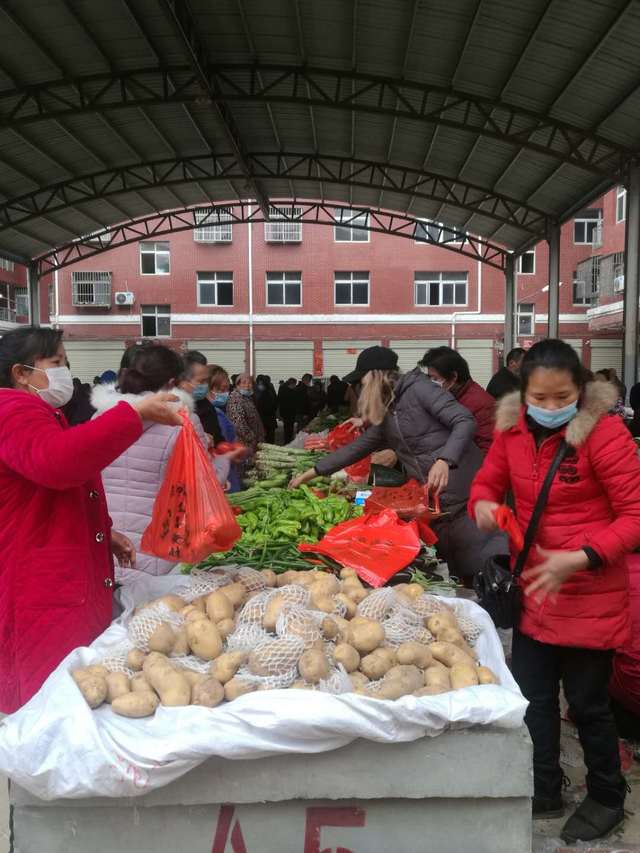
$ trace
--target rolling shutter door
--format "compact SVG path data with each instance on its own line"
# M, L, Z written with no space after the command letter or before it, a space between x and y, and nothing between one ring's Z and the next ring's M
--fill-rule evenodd
M329 341L323 342L323 373L324 377L329 377L334 374L341 378L354 370L358 356L362 350L371 346L379 345L380 341L374 341L370 340L366 341Z
M399 359L399 366L402 372L409 372L415 368L417 364L424 356L428 349L436 347L449 345L449 341L445 340L390 340L390 348L397 352Z
M244 372L246 368L245 363L245 345L244 341L202 341L190 340L187 345L190 350L196 350L200 352L206 357L209 364L222 366L230 375Z
M475 381L483 387L486 387L494 372L493 362L494 344L493 339L460 339L457 343L456 349L468 363L471 376Z
M572 346L577 353L582 363L583 352L582 354L582 339L565 339L565 342Z
M594 373L599 370L603 369L614 368L620 378L622 374L622 342L619 340L591 340L591 369Z
M312 341L256 341L255 346L255 364L254 373L268 375L276 387L279 380L287 380L290 376L299 379L304 373L313 373L313 355L314 347Z
M68 359L70 363L72 375L84 382L92 383L95 376L101 375L105 370L112 370L118 372L125 347L123 341L63 341Z

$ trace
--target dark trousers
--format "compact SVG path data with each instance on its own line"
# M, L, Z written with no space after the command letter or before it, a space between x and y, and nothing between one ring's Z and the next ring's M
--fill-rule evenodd
M529 704L525 719L533 742L534 792L537 798L554 798L560 795L562 787L562 773L560 765L560 724L559 689L561 680L569 707L571 718L576 724L587 770L587 790L595 801L615 809L623 805L627 785L621 773L617 730L609 702L608 687L612 664L613 651L558 646L539 642L522 634L516 629L513 634L512 665L513 674Z
M450 575L460 578L472 578L480 569L486 560L495 555L510 553L507 536L503 532L489 533L481 532L468 515L465 506L461 509L457 508L433 523L433 529L438 537L437 552L447 563Z
M290 418L283 418L284 436L284 444L287 445L293 440L295 432L295 416Z

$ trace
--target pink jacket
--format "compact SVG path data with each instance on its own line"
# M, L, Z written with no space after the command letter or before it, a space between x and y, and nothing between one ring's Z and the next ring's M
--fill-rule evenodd
M142 436L102 472L108 507L113 523L113 528L129 537L135 546L137 553L136 568L149 574L160 575L169 573L176 564L140 552L140 545L143 533L151 520L155 500L164 478L166 467L181 428L153 423L144 422ZM97 416L115 406L122 400L132 402L139 398L134 395L119 394L114 385L96 386L92 395L92 404L97 410ZM192 397L179 390L171 389L182 401L175 407L188 409L197 434L206 449L207 441L199 419L194 413ZM218 457L213 462L219 482L225 484L228 476L229 466L227 459Z

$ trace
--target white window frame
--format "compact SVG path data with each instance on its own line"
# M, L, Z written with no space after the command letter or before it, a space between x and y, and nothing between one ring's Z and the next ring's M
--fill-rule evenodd
M602 212L600 209L598 217L576 217L573 221L573 245L596 245L602 238ZM576 226L584 226L584 239L576 239ZM592 225L595 226L590 239L587 239L587 228Z
M414 272L414 306L419 307L428 307L455 308L468 306L469 292L469 277L467 272L455 272L441 271L437 272L423 271ZM453 285L454 301L445 303L443 299L445 285ZM455 302L456 286L464 285L465 291L465 302ZM430 302L431 292L431 284L439 284L439 303ZM425 302L418 301L418 294L420 286L425 286ZM444 276L456 276L458 277L449 279Z
M536 269L536 254L535 248L525 252L518 256L517 261L517 274L522 275L535 275ZM523 272L522 265L523 267L523 258L528 255L533 256L533 268L531 272Z
M302 284L302 271L267 271L265 275L265 302L268 307L282 308L295 307L301 307L303 303ZM295 303L286 301L286 283L299 285L299 294L300 292L299 302ZM270 302L270 284L277 285L282 283L283 289L283 302ZM291 280L287 281L287 276L292 277L293 275L297 277L295 281ZM281 276L281 281L274 280L276 276Z
M30 318L30 305L29 288L26 286L16 286L14 290L15 310L16 316L26 317ZM26 310L19 310L19 306L21 303ZM49 288L53 287L50 283Z
M15 271L15 262L4 257L0 257L0 269L7 271L11 271L11 272Z
M464 238L462 237L449 226L442 222L426 219L420 219L416 224L414 236L414 242L423 245L445 244L458 245L464 243ZM431 234L433 238L431 241L424 239L420 239L417 235L420 228L424 231ZM447 232L451 233L452 239L446 239Z
M140 241L140 274L145 276L158 275L171 275L170 245L170 241ZM144 272L142 265L142 254L154 256L154 272ZM168 263L168 271L158 271L158 256L166 254ZM153 247L152 249L142 247ZM157 248L161 246L166 248Z
M204 271L196 273L197 297L197 305L203 307L233 307L234 303L234 283L232 271ZM219 300L219 285L223 283L231 283L231 303L221 303ZM201 285L213 285L215 289L215 302L207 302L202 300Z
M619 184L616 190L616 224L620 223L626 220L626 214L627 192L626 188Z
M56 316L56 308L55 289L55 285L53 281L48 284L48 290L47 294L48 300L48 312L50 318ZM27 290L27 299L28 297L28 287Z
M334 242L341 243L366 243L370 242L370 232L367 228L369 221L369 213L366 211L358 211L348 210L340 208L334 210L334 215L337 221L334 225ZM344 236L338 236L339 231L344 232Z
M146 304L141 306L141 333L144 338L159 338L166 339L172 337L171 306L166 304L159 305L157 304ZM144 317L154 317L156 325L156 334L150 334L144 331ZM169 318L169 334L158 334L158 318Z
M7 322L16 322L15 297L13 283L0 281L0 320Z
M624 292L625 280L625 259L624 252L614 253L613 266L613 288L614 292L619 293Z
M201 243L231 243L233 238L233 230L231 210L227 208L197 208L194 212L194 219L196 226L193 230L193 241Z
M353 307L360 308L370 306L370 272L336 271L334 274L334 306L338 308L347 307ZM353 302L353 292L355 284L366 284L367 290L367 302ZM345 284L349 285L350 291L350 302L337 302L337 294L338 284Z
M82 270L71 272L71 283L72 305L76 307L112 307L112 271Z
M587 282L583 279L578 279L575 271L572 282L572 304L575 306L590 306L592 303L592 298L587 292ZM583 291L584 295L581 300L576 298L576 285L580 284L583 286Z
M264 223L264 242L290 243L300 243L302 240L302 221L296 218L302 216L302 208L289 206L270 206L269 210L270 220Z
M535 303L518 303L517 308L517 337L532 337L535 333ZM530 326L531 330L528 332L522 332L520 324L522 319L526 319L530 317ZM524 306L532 310L523 311Z

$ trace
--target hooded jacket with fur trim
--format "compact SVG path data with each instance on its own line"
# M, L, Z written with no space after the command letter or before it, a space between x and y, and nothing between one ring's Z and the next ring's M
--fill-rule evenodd
M181 427L165 425L144 421L142 436L103 471L102 476L108 507L113 523L113 528L129 537L137 549L136 569L155 575L168 574L176 564L140 552L140 545L143 533L150 522L156 497L163 481L166 468ZM97 411L96 418L122 401L135 402L145 395L120 394L114 385L98 385L92 393L92 404ZM175 405L176 409L187 408L196 433L206 449L207 443L199 418L194 414L194 405L192 397L179 389L170 389L180 400ZM219 482L226 483L229 471L229 464L225 457L216 457L213 462Z
M547 597L539 604L524 594L520 631L536 640L556 645L603 649L617 648L627 640L629 629L628 591L626 555L640 545L640 464L633 441L620 416L608 414L615 401L615 390L604 383L591 383L586 386L577 416L563 429L551 434L537 448L518 392L507 396L497 405L495 438L488 454L472 485L468 509L473 519L477 501L484 500L502 503L508 490L513 493L518 521L522 530L526 530L541 486L563 435L570 447L553 482L525 570L539 563L537 548L571 551L589 547L602 559L602 568L579 570L567 579L554 599Z

